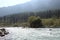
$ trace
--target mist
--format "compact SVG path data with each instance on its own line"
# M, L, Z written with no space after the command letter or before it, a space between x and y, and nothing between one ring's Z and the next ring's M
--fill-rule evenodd
M0 16L8 15L17 13L26 12L38 11L47 10L56 9L60 9L60 0L32 0L29 2L27 2L23 4L19 4L11 6L5 7L0 8Z

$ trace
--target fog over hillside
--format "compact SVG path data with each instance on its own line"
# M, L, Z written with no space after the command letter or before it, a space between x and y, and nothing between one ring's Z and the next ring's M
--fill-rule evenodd
M0 8L0 16L9 15L10 14L23 12L30 12L35 11L33 12L45 10L56 9L60 9L60 0L33 0L24 4L20 4L12 6L11 6Z

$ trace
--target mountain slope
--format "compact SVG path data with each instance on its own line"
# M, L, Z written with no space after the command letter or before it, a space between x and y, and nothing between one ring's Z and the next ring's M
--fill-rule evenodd
M0 16L8 15L11 14L24 12L28 12L35 11L33 12L38 11L46 10L53 9L60 9L60 0L33 0L30 2L26 2L28 3L22 4L20 6L20 4L13 6L8 7L0 8Z

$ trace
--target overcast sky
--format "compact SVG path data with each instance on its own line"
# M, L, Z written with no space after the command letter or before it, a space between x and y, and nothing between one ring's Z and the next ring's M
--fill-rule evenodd
M0 9L0 16L8 14L16 13L20 12L33 11L48 10L51 9L60 9L60 0L0 0ZM5 7L3 8L1 8L1 7ZM7 7L10 6L12 7ZM18 5L17 6L17 4L18 4ZM20 6L20 4L21 4L21 5ZM22 6L22 4L23 4L23 5ZM14 7L14 5L15 5L15 6Z
M14 5L19 4L25 3L31 1L29 0L0 0L0 7L5 7Z
M41 5L45 4L51 6L49 5L50 3L53 7L56 3L56 7L58 4L60 7L60 0L0 0L0 7L5 7L12 6L18 4L23 4L30 1L30 2L34 1L38 1L41 2Z

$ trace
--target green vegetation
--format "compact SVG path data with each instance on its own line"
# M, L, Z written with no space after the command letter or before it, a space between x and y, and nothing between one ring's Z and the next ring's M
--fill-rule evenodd
M31 28L42 28L43 24L42 26L42 22L40 18L41 17L32 16L30 17L29 17L28 21L30 25Z
M42 25L46 27L60 27L60 9L55 9L57 10L52 10L44 11L32 12L27 12L15 14L2 17L0 17L0 27L5 27L6 26L11 27L9 26L17 27L15 26L20 27L39 27L37 28L42 27Z
M48 27L60 27L60 19L55 19L51 18L49 19L42 19L43 26L44 25Z
M18 27L18 25L16 24L14 24L13 27Z

